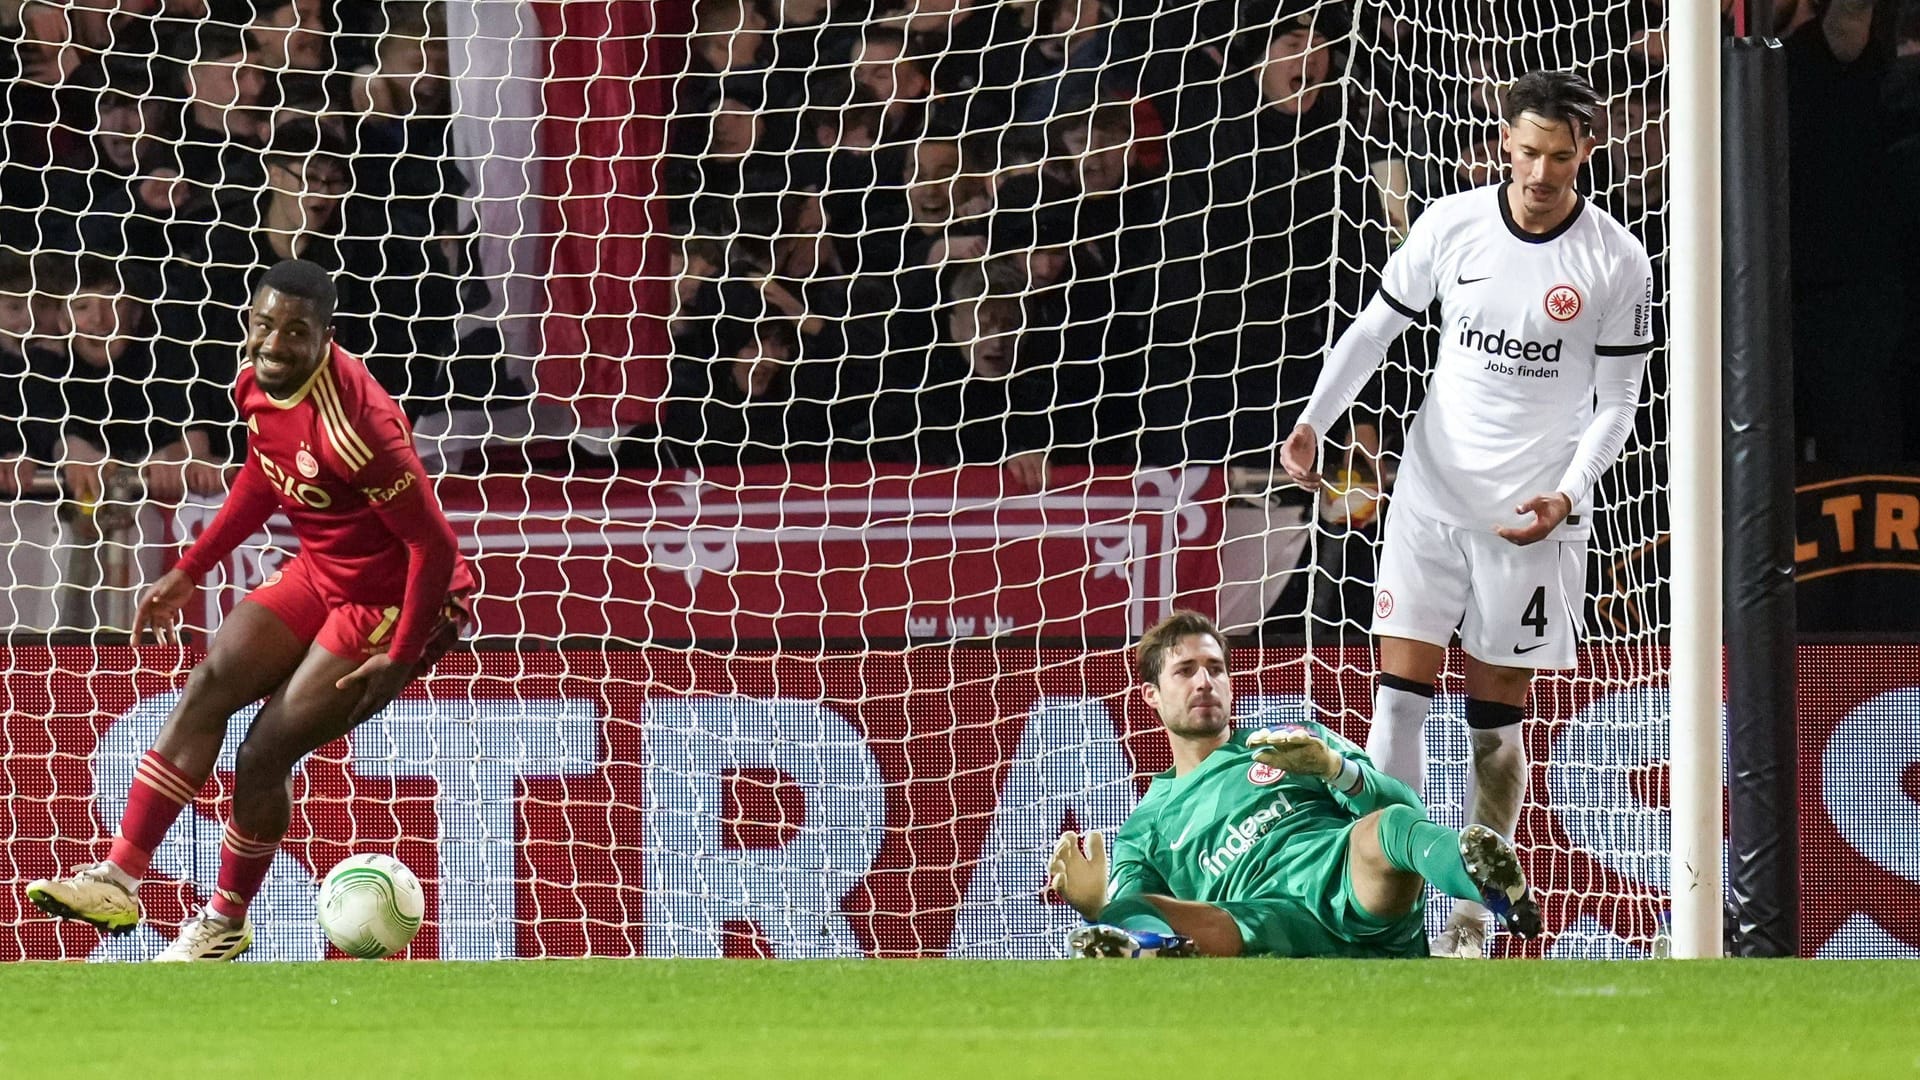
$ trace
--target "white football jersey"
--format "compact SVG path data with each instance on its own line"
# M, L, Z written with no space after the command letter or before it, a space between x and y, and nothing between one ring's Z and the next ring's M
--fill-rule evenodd
M1503 183L1442 198L1417 220L1385 269L1379 295L1403 314L1415 318L1437 298L1441 304L1441 343L1425 400L1410 428L1393 498L1429 517L1472 530L1530 523L1513 509L1531 495L1556 491L1594 412L1595 356L1637 356L1653 349L1651 267L1645 248L1625 227L1583 197L1565 222L1547 234L1528 234L1513 220ZM1591 529L1590 495L1553 535L1569 540Z

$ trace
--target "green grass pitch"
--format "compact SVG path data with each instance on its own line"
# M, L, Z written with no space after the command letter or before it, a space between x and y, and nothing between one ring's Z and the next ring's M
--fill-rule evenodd
M1226 961L973 962L554 961L485 964L381 963L168 967L31 964L0 967L0 1078L410 1077L891 1077L1209 1080L1225 1078L1659 1077L1663 1080L1920 1076L1920 964L1904 962L1458 962Z

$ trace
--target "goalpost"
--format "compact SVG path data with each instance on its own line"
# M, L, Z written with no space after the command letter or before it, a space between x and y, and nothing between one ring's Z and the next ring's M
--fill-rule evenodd
M1671 15L1675 168L1673 326L1669 349L1691 361L1676 365L1673 408L1675 437L1672 459L1674 614L1670 679L1673 706L1672 767L1674 955L1685 958L1715 957L1723 954L1724 887L1723 760L1726 733L1722 707L1721 358L1720 134L1721 26L1712 4L1681 5Z
M334 83L276 67L284 27L60 24L79 65L32 68L22 85L62 101L39 186L13 171L1 285L32 356L0 352L0 462L46 426L85 420L73 318L88 319L98 255L121 267L155 386L200 409L222 396L237 246L204 240L287 185L324 195L336 162L362 191L313 224L338 253L346 339L416 413L420 446L480 579L479 642L297 776L295 822L258 907L261 959L325 956L311 913L316 881L347 853L399 856L426 884L429 916L411 956L708 955L1053 956L1078 917L1045 893L1044 860L1060 828L1116 829L1167 756L1130 677L1125 643L1177 605L1212 610L1237 634L1236 689L1248 724L1312 716L1363 739L1376 658L1367 640L1378 499L1433 361L1432 326L1412 328L1354 416L1374 421L1387 466L1347 470L1348 496L1314 500L1274 482L1270 460L1325 351L1364 301L1389 250L1428 201L1500 175L1494 90L1532 66L1573 67L1599 86L1608 110L1585 192L1643 238L1667 282L1667 334L1624 460L1600 483L1581 669L1539 679L1526 736L1533 769L1519 838L1548 909L1548 937L1513 954L1616 958L1659 953L1669 911L1674 956L1718 955L1720 932L1718 32L1711 4L1671 5L1666 25L1640 26L1628 2L1439 5L1426 0L1122 0L1001 4L902 0L869 19L827 2L310 4L335 58L372 70ZM13 641L0 655L0 846L20 883L101 856L133 770L197 653L111 645L135 590L212 517L218 495L167 506L140 494L140 460L118 471L95 505L71 492L77 445L38 443L47 459L25 497L0 502ZM157 930L110 942L49 925L0 882L0 959L146 956L212 881L238 723L213 780L158 852L144 899ZM242 150L197 158L187 119L292 123L319 115L333 130L289 172ZM1434 816L1458 825L1469 754L1457 660L1429 719ZM284 558L292 539L275 526L208 581L207 627ZM1310 57L1278 48L1276 28L1340 11ZM135 181L125 206L75 204L125 174Z

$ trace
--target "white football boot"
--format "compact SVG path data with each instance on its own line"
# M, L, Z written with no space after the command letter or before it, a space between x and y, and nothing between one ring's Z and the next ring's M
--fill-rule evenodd
M253 928L250 919L233 920L205 911L183 925L177 938L152 959L157 962L230 961L247 952L253 942Z
M1453 922L1430 942L1430 955L1439 958L1480 959L1485 958L1486 930L1484 924L1477 918L1470 923L1461 921Z
M122 875L110 863L102 862L77 868L68 877L36 880L26 886L25 893L29 901L41 910L55 916L85 922L108 934L122 934L133 930L141 920L142 912L138 900Z

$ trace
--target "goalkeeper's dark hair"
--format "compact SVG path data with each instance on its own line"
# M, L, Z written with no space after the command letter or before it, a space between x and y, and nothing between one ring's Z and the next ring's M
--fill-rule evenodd
M282 294L309 301L314 304L322 323L330 323L337 301L337 291L329 273L317 264L304 259L287 259L274 264L261 279L259 289L272 289Z
M1505 94L1502 118L1510 126L1516 124L1522 115L1530 112L1550 122L1568 124L1576 139L1595 131L1595 115L1601 103L1600 96L1586 79L1570 71L1534 71L1522 76L1511 85Z
M1149 629L1141 638L1136 648L1137 672L1143 683L1157 684L1163 667L1166 652L1184 638L1191 636L1211 636L1221 649L1223 659L1230 664L1230 648L1225 636L1207 616L1190 610L1179 610Z

